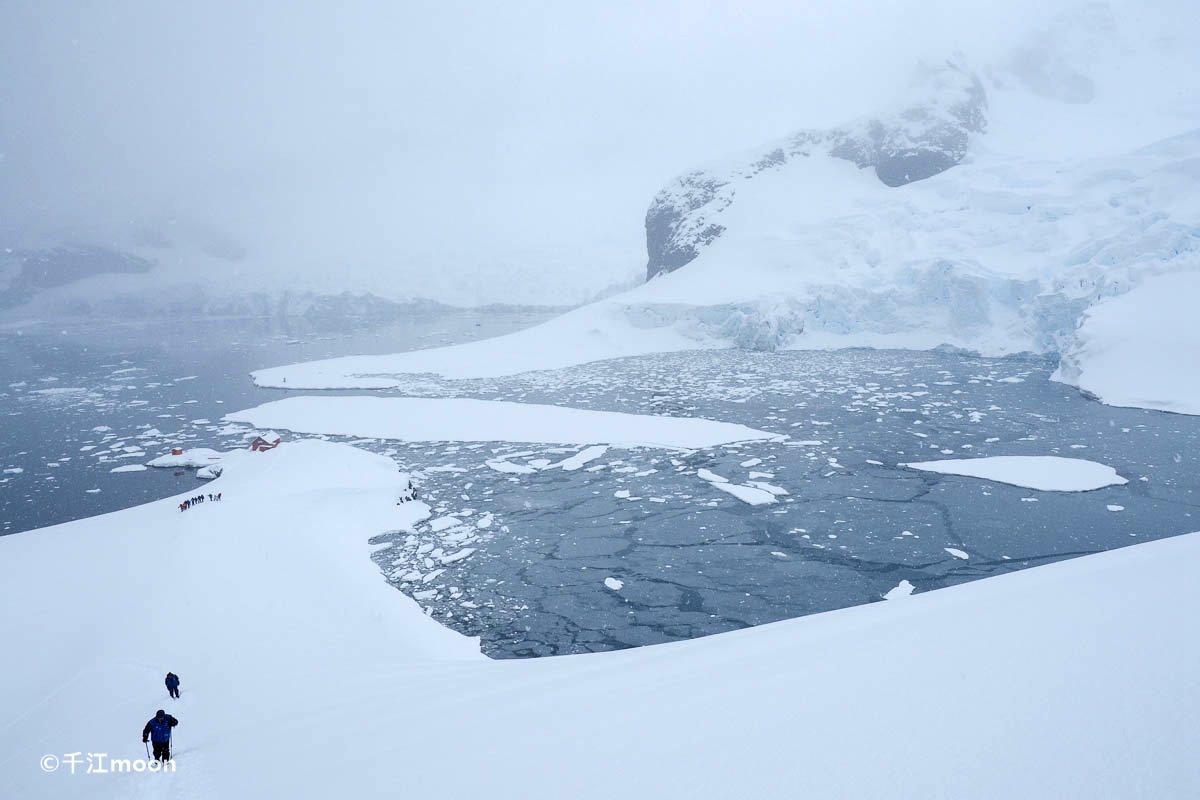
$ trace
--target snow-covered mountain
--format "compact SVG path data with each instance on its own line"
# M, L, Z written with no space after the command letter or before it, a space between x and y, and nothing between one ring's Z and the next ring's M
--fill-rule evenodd
M972 68L963 57L918 72L913 95L886 112L828 130L807 130L680 176L654 198L646 218L649 281L644 285L517 334L453 348L289 369L290 385L343 385L346 376L431 371L454 377L507 374L607 358L696 348L955 347L992 355L1026 352L1064 357L1057 377L1094 392L1109 402L1200 413L1200 371L1190 366L1200 331L1191 316L1200 281L1200 63L1159 21L1124 18L1106 4L1094 4L1062 20L1001 60ZM272 386L283 375L264 371L257 380Z
M830 130L805 130L741 156L734 165L701 169L682 175L656 196L646 215L647 278L685 266L725 231L721 215L735 200L742 181L751 180L765 171L785 168L789 162L813 157L843 159L860 168L872 168L880 182L893 188L936 175L963 161L972 136L986 130L987 95L979 78L962 65L952 61L938 67L920 69L916 84L918 99L897 111Z
M944 343L994 353L1024 350L1054 354L1072 346L1083 311L1102 298L1125 293L1152 275L1197 269L1200 238L1195 201L1200 153L1200 119L1194 99L1150 84L1195 88L1196 62L1185 59L1164 72L1162 42L1124 24L1106 4L1095 4L1063 19L998 64L980 65L975 73L963 57L916 72L912 96L891 110L829 130L806 130L676 178L655 197L646 215L647 279L688 266L678 280L663 281L629 297L642 303L742 304L764 329L737 344L770 348L833 336L903 345Z

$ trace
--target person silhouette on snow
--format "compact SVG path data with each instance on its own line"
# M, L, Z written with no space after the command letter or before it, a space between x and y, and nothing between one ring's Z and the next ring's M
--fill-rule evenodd
M153 746L153 756L155 760L160 760L165 763L170 760L170 749L171 729L178 724L178 720L159 708L153 718L146 723L142 733L142 742L151 741Z
M168 672L165 679L165 684L170 696L177 699L180 697L179 690L180 678L172 672Z

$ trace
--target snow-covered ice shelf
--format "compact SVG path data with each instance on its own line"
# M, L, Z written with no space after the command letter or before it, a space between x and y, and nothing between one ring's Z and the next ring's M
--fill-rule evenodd
M1077 334L1077 345L1064 358L1054 378L1076 384L1110 405L1158 409L1177 413L1200 414L1200 323L1197 319L1197 306L1200 302L1200 271L1154 277L1125 294L1102 301L1087 312Z
M228 420L304 433L355 436L412 441L496 441L526 443L649 446L676 449L696 449L734 442L779 439L777 435L736 424L693 418L668 417L588 410L556 406L458 398L448 399L361 397L292 397L230 414ZM589 450L568 458L558 466L569 471L602 454L602 450ZM498 460L490 465L503 472L513 465Z

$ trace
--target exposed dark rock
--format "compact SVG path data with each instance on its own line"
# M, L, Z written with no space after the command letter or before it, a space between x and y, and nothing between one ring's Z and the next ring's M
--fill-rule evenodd
M153 266L152 262L124 252L96 246L61 246L37 251L20 251L9 254L0 266L0 275L7 274L10 278L6 285L0 286L0 308L11 308L27 302L39 291L65 285L100 274L148 272Z
M735 200L736 181L751 179L763 171L781 169L796 158L823 155L852 162L861 168L872 168L880 181L892 188L936 175L961 162L967 153L971 136L985 131L987 102L984 87L977 77L959 64L948 62L941 67L922 70L917 79L925 98L888 115L873 117L838 129L801 131L780 142L762 148L747 163L729 168L693 171L676 179L655 197L646 215L647 279L680 268L696 258L702 249L722 235L726 228L715 218Z

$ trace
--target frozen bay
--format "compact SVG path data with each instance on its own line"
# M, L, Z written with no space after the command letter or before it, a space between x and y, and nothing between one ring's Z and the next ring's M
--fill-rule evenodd
M388 456L414 477L434 516L411 533L384 534L372 540L382 576L450 627L481 638L487 654L504 657L604 650L698 636L881 599L905 581L917 592L1195 529L1199 493L1190 455L1200 440L1200 422L1192 417L1102 406L1048 378L1055 364L1041 360L975 358L951 353L847 350L772 354L724 351L647 356L503 378L459 381L424 376L404 378L379 397L466 398L673 417L699 417L761 430L785 439L667 452L653 448L472 441L417 442L331 436ZM225 422L225 414L298 394L254 388L247 373L268 363L408 346L474 335L477 320L466 316L387 337L376 334L334 337L280 333L265 337L220 326L163 330L146 327L99 340L47 331L5 335L4 442L0 521L9 533L123 507L204 486L190 471L111 472L124 465L143 463L173 446L243 448L251 427ZM900 464L988 456L1056 456L1091 460L1114 468L1129 484L1080 493L1043 492L974 478L916 473ZM504 323L484 318L485 332Z

